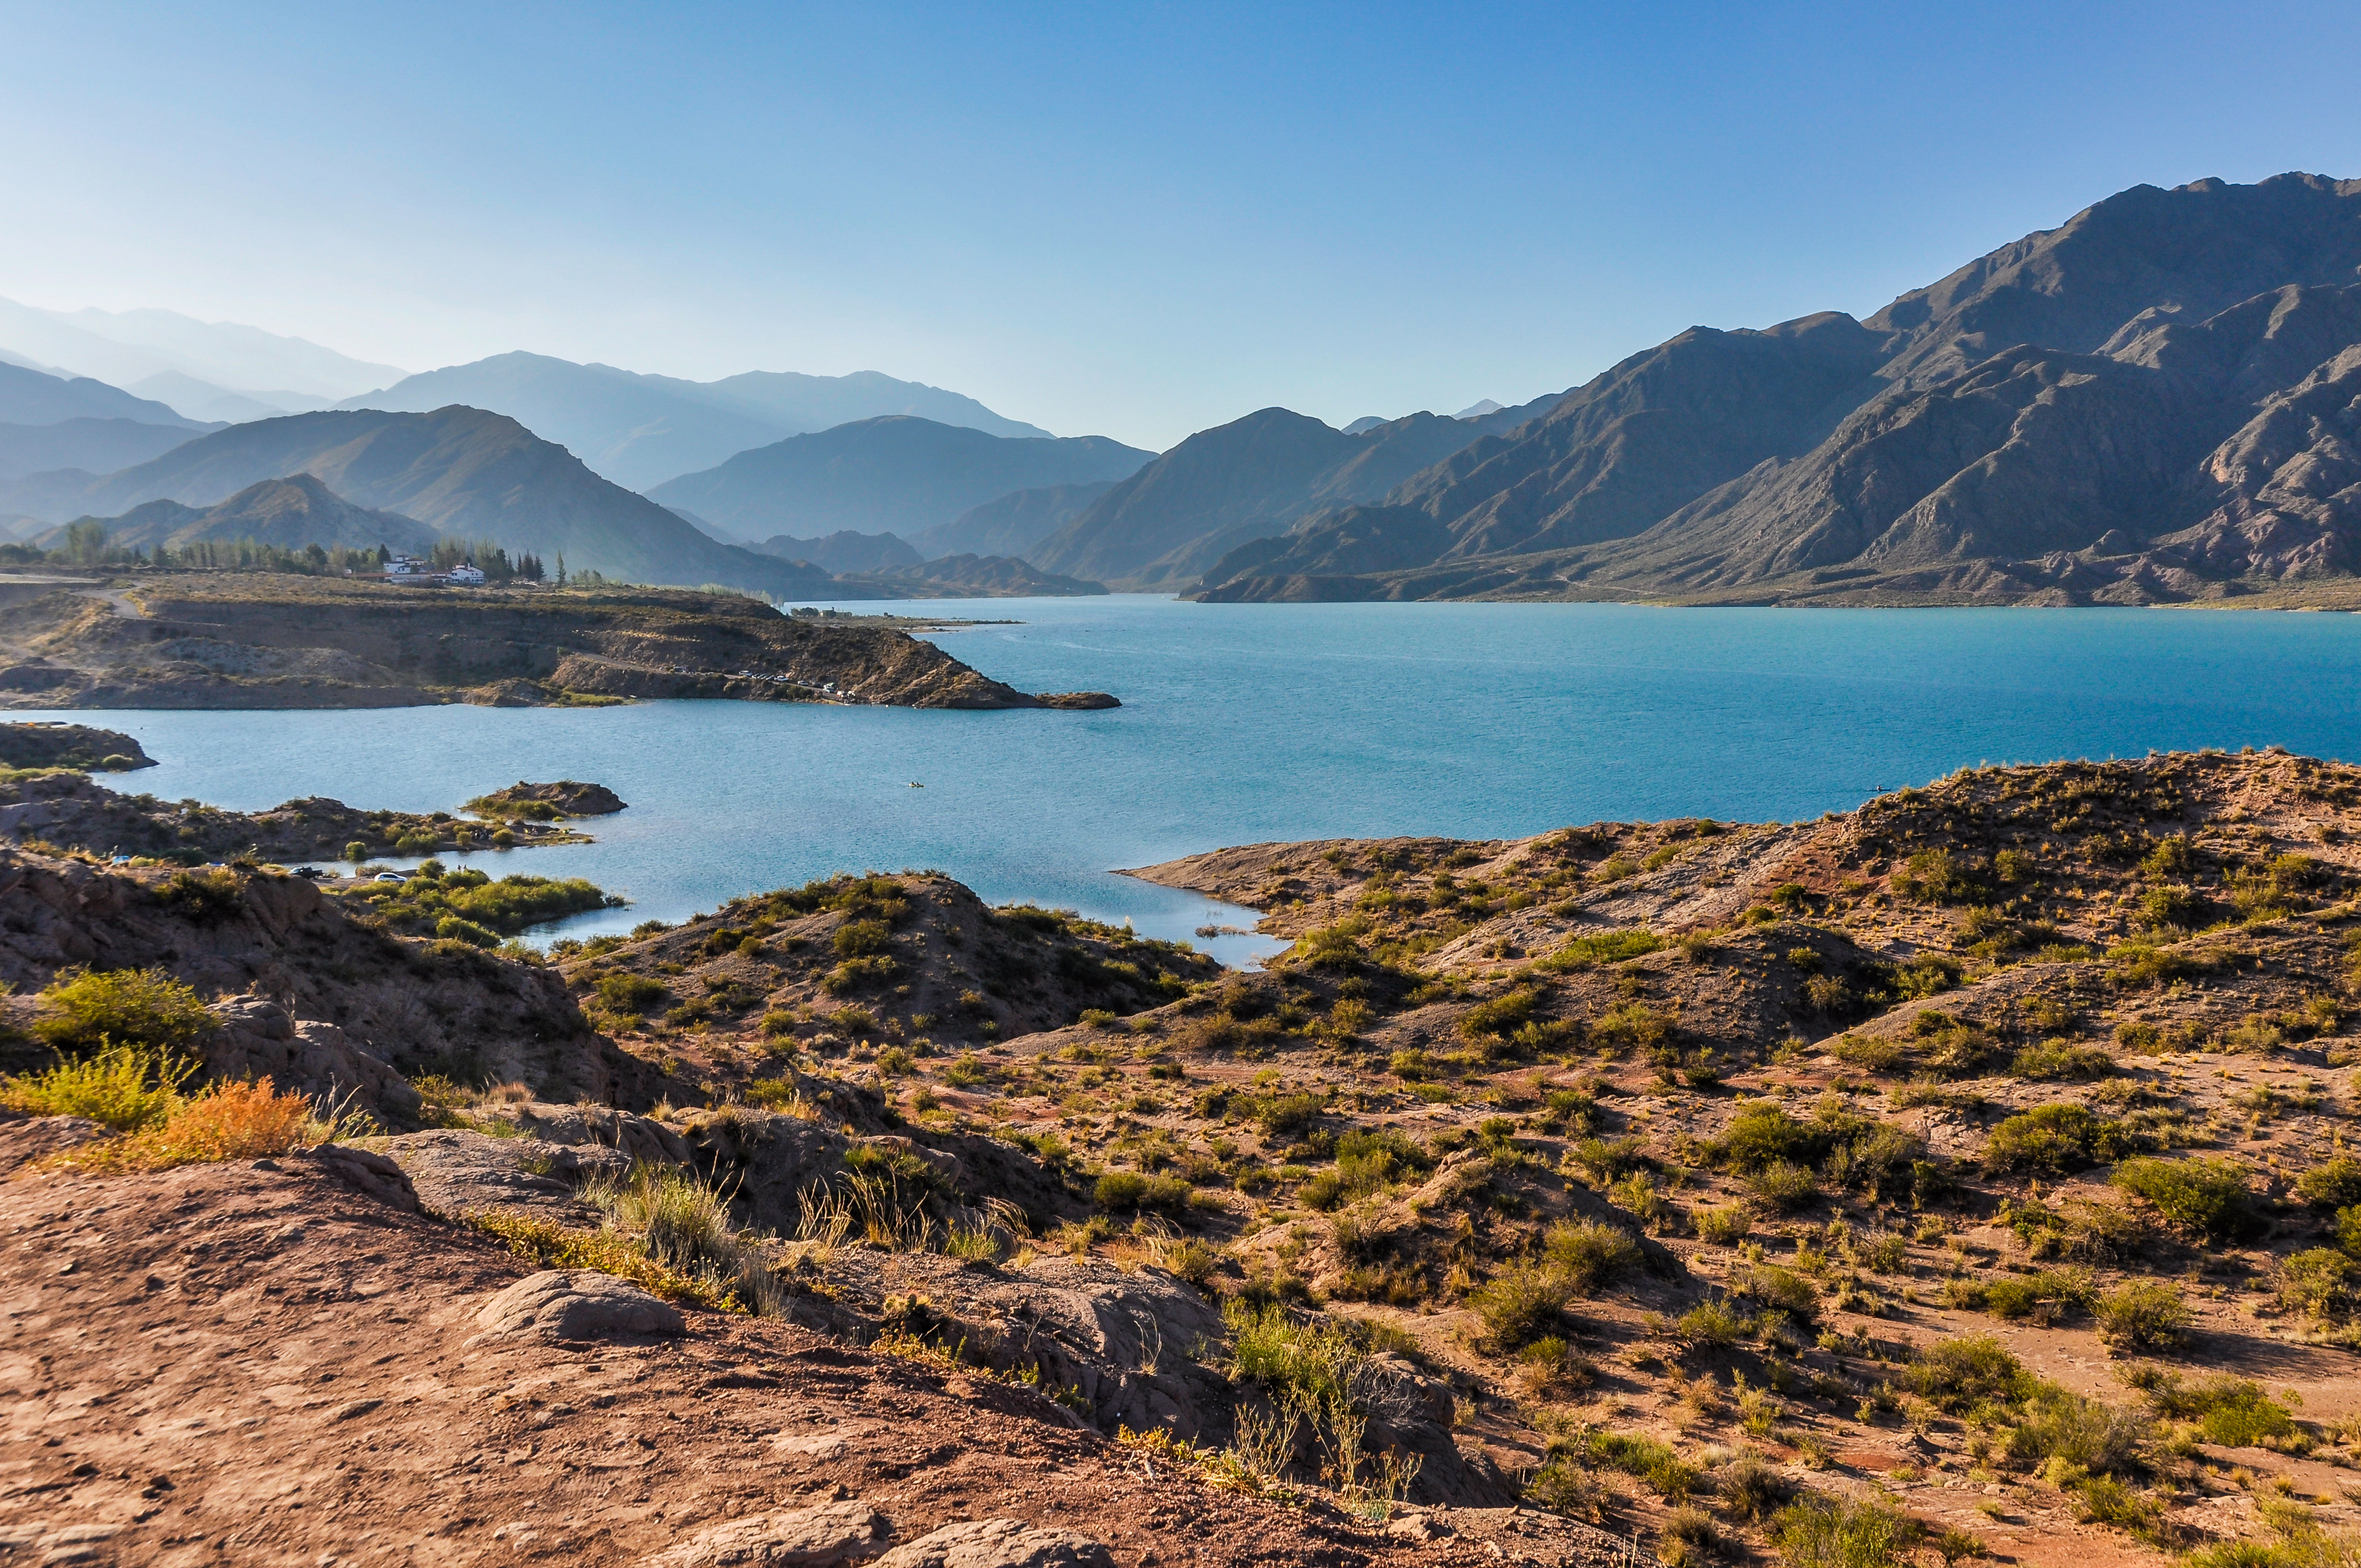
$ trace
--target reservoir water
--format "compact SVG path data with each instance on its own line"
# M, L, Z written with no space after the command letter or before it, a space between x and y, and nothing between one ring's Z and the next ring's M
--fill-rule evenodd
M1802 819L1970 764L2277 743L2321 756L2361 757L2361 619L2345 615L2144 610L1675 610L1599 605L1202 606L1140 596L842 607L1007 619L1020 623L942 631L934 640L984 673L1027 690L1108 689L1126 705L1113 711L972 713L717 702L669 702L597 709L438 708L279 713L90 712L51 716L131 731L161 763L117 784L249 810L314 794L371 807L432 811L518 779L599 781L631 803L621 816L587 823L598 844L475 858L487 871L588 876L634 903L564 927L572 935L685 917L730 897L845 870L939 867L995 902L1034 899L1171 938L1250 916L1109 872L1241 841L1409 834L1499 838L1604 818ZM1199 942L1234 962L1270 949L1260 938Z

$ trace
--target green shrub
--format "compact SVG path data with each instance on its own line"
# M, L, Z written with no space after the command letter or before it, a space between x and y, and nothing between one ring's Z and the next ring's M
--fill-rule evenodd
M652 978L618 970L600 976L594 986L598 996L607 1009L619 1014L642 1012L665 994L665 986Z
M1719 1161L1740 1172L1751 1172L1776 1163L1808 1164L1817 1159L1824 1147L1823 1135L1810 1124L1795 1118L1769 1101L1754 1101L1742 1105L1713 1148Z
M1128 1211L1185 1211L1192 1191L1188 1182L1177 1177L1145 1175L1137 1171L1108 1172L1098 1179L1094 1191L1096 1201L1103 1209Z
M2095 1158L2093 1147L2105 1135L2098 1118L2085 1106L2057 1102L2006 1118L1994 1129L1987 1142L1983 1163L1995 1171L2063 1174L2087 1167Z
M1473 1043L1509 1034L1531 1016L1539 1002L1538 994L1528 988L1519 988L1478 1004L1462 1016L1458 1026L1461 1036Z
M471 870L440 872L423 867L405 883L373 884L353 895L366 898L397 929L411 933L431 932L445 917L456 917L505 936L578 914L622 905L625 901L609 895L586 880L519 875L494 882L483 872Z
M172 876L157 895L160 903L173 913L200 925L215 925L238 914L244 906L243 888L237 875L225 870L185 871Z
M1692 1225L1699 1239L1714 1245L1734 1246L1748 1234L1752 1227L1752 1219L1741 1206L1730 1205L1718 1208L1697 1207L1691 1212Z
M2284 1308L2303 1312L2323 1322L2344 1322L2353 1316L2357 1297L2361 1297L2361 1262L2333 1248L2314 1248L2295 1254L2281 1263L2279 1272L2279 1299Z
M1577 1440L1582 1454L1595 1466L1611 1467L1641 1478L1670 1503L1682 1503L1701 1486L1704 1477L1698 1469L1686 1461L1667 1443L1651 1436L1592 1429Z
M1281 1136L1301 1132L1311 1127L1324 1106L1323 1099L1316 1094L1303 1092L1295 1094L1261 1097L1252 1102L1249 1113L1268 1135Z
M1905 1563L1924 1534L1923 1527L1881 1498L1835 1498L1814 1495L1780 1512L1771 1534L1785 1568L1894 1568Z
M1725 1348L1737 1343L1753 1332L1753 1323L1730 1306L1725 1299L1715 1298L1702 1303L1684 1314L1675 1323L1675 1332L1685 1342L1706 1347Z
M1807 1320L1816 1314L1818 1304L1818 1291L1810 1280L1791 1270L1776 1265L1758 1264L1736 1276L1732 1285L1737 1294L1799 1319Z
M1643 929L1628 929L1593 934L1572 938L1534 966L1549 971L1579 971L1604 964L1622 961L1659 950L1665 945L1664 938Z
M462 941L478 948L497 948L502 940L499 934L472 921L455 916L445 916L436 921L433 934L439 939Z
M2174 1348L2184 1343L2193 1316L2177 1291L2165 1285L2148 1282L2130 1282L2103 1296L2097 1307L2100 1337L2108 1344L2125 1349L2150 1351Z
M1311 1208L1324 1211L1371 1195L1398 1181L1431 1169L1434 1160L1423 1148L1396 1131L1383 1129L1348 1131L1336 1144L1337 1167L1316 1175L1299 1188L1298 1198Z
M1715 1489L1724 1508L1735 1517L1756 1522L1769 1517L1792 1496L1794 1487L1779 1471L1749 1452L1725 1464L1715 1477Z
M1829 1047L1831 1054L1847 1065L1868 1072L1886 1072L1901 1061L1905 1051L1899 1043L1891 1039L1849 1035L1842 1037Z
M182 1103L181 1086L197 1069L199 1063L149 1046L107 1047L82 1059L60 1062L39 1073L0 1079L0 1107L26 1115L85 1117L118 1132L131 1132L160 1124Z
M2191 887L2182 883L2168 883L2150 887L2139 902L2144 924L2156 928L2192 928L2201 923L2206 907L2206 900Z
M1664 1045L1670 1036L1670 1022L1645 1003L1634 1001L1614 1007L1590 1025L1591 1043L1603 1052L1618 1056L1628 1053L1645 1054Z
M191 1047L216 1027L216 1020L194 991L159 968L93 972L84 969L64 971L38 995L38 1010L32 1031L48 1045L66 1053L120 1047L177 1052Z
M2361 1203L2361 1160L2340 1156L2301 1173L2294 1186L2295 1196L2312 1208L2334 1211Z
M1542 1255L1545 1267L1566 1281L1576 1293L1587 1295L1639 1262L1642 1255L1641 1245L1629 1233L1603 1221L1585 1218L1552 1226L1544 1237Z
M1753 1195L1774 1212L1790 1212L1808 1207L1818 1200L1820 1195L1817 1182L1811 1171L1805 1167L1781 1162L1762 1168L1752 1177L1748 1184Z
M1542 1265L1519 1260L1507 1265L1468 1299L1482 1321L1488 1340L1499 1351L1515 1351L1537 1340L1556 1326L1575 1290L1570 1280Z
M2073 1490L2084 1521L2107 1525L2138 1534L2153 1531L2160 1517L2158 1508L2113 1477L2101 1475L2081 1483Z
M2246 1169L2232 1161L2194 1157L2176 1160L2142 1157L2123 1161L2113 1176L2114 1184L2149 1201L2165 1218L2202 1240L2220 1243L2246 1231L2253 1222Z
M2288 1409L2268 1396L2258 1385L2247 1380L2220 1379L2201 1397L2202 1407L2197 1413L2201 1431L2208 1442L2229 1447L2269 1446L2295 1436L2299 1429Z
M2036 1080L2090 1080L2106 1077L2119 1070L2113 1058L2100 1047L2078 1046L2064 1038L2050 1038L2018 1051L2011 1062L2010 1072L2015 1077Z
M2004 1405L2018 1402L2031 1390L2034 1381L2019 1361L1995 1339L1986 1335L1937 1341L1922 1347L1904 1378L1909 1388L1946 1412L1956 1413L1987 1403Z

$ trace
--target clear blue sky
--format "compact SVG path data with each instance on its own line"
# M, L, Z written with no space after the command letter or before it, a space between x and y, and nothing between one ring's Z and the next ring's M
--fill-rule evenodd
M1860 313L2127 184L2308 170L2361 176L2361 6L2345 4L1712 5L1024 6L123 5L0 2L0 295L54 308L158 306L259 325L416 370L515 347L704 378L751 368L881 371L954 388L1061 433L1101 432L1152 448L1273 402L1336 421L1558 390L1689 324L1754 325L1826 307Z

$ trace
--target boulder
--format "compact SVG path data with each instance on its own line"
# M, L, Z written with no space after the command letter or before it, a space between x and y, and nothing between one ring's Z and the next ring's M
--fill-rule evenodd
M332 1179L390 1207L413 1214L420 1210L420 1199L411 1179L398 1163L386 1156L338 1143L313 1146L289 1158L307 1161Z
M877 1568L1114 1568L1114 1557L1103 1544L1071 1531L1036 1529L1016 1519L997 1519L953 1524L887 1552L877 1563Z
M883 1550L888 1524L879 1513L855 1499L727 1521L642 1561L642 1568L824 1568L863 1561Z
M589 1179L627 1175L632 1161L619 1150L596 1145L565 1146L533 1137L500 1137L475 1131L437 1129L387 1138L384 1148L407 1174L422 1202L441 1212L455 1214L487 1209L522 1211L568 1226L588 1227L599 1223L599 1212L577 1196L577 1187Z
M225 1079L269 1078L277 1089L306 1094L324 1105L347 1102L397 1122L413 1122L423 1103L416 1091L386 1061L364 1048L333 1023L293 1020L277 1002L243 995L214 1004L214 1013L221 1026L200 1046L205 1069L210 1077Z
M592 1104L566 1104L535 1101L500 1106L499 1114L514 1120L522 1131L553 1144L569 1146L597 1146L618 1151L631 1161L680 1165L691 1164L689 1148L676 1131L651 1118Z
M681 1310L623 1279L593 1271L552 1271L533 1274L495 1295L476 1315L483 1336L531 1336L564 1340L584 1340L618 1335L678 1337L688 1332Z

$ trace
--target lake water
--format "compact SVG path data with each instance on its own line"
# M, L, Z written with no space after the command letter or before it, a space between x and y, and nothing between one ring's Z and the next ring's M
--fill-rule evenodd
M570 923L573 935L687 916L727 899L842 870L939 867L994 902L1030 899L1177 938L1205 923L1251 925L1245 913L1108 873L1224 845L1269 839L1409 834L1501 838L1602 818L1803 819L1975 762L2136 755L2151 749L2279 744L2321 756L2361 756L2361 619L2345 615L2146 610L1755 610L1562 605L1200 606L1144 596L844 607L1020 620L936 634L936 641L980 670L1026 690L1109 689L1126 705L1109 712L965 712L675 701L598 709L425 709L284 713L90 712L59 716L133 732L162 763L121 784L247 810L316 793L372 807L434 810L519 779L600 781L632 804L622 815L588 824L598 844L476 858L488 870L587 876L633 899L633 907ZM1270 950L1260 938L1200 942L1231 962Z

